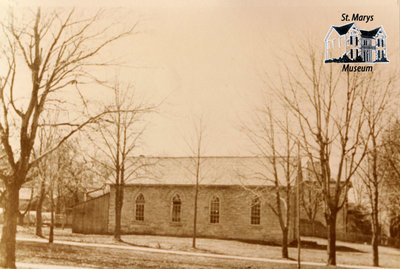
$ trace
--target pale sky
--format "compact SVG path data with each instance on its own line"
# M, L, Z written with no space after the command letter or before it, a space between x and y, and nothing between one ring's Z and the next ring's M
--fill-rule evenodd
M147 99L156 103L165 99L160 108L160 112L152 117L144 137L145 144L140 153L146 155L181 156L190 154L183 138L193 131L193 117L202 115L206 126L206 155L253 155L245 135L238 130L241 121L245 121L260 102L260 98L266 89L264 72L275 75L280 61L290 62L289 48L304 39L313 38L318 46L324 47L324 38L331 25L342 25L341 13L353 14L374 15L373 22L356 22L360 29L371 30L382 25L387 33L388 55L391 65L399 65L399 8L396 0L356 1L308 1L227 0L121 1L65 1L63 5L56 1L10 1L2 0L2 6L11 5L16 9L37 4L54 7L76 7L78 12L89 13L97 7L106 9L106 14L112 14L104 20L130 26L139 21L137 34L122 40L110 47L103 56L111 56L123 60L124 65L114 69L110 68L103 74L111 79L118 73L121 80L134 83L137 91ZM102 93L96 88L88 87L86 90L101 99Z

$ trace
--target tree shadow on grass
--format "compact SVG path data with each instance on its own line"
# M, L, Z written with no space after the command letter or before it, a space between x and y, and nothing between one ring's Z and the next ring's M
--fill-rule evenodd
M120 243L124 245L127 245L136 247L153 248L169 250L173 250L173 248L171 247L164 247L158 242L153 245L150 245L136 244L126 241L122 240L118 241ZM222 255L226 255L226 253L222 252L214 251L203 248L195 247L197 248L187 247L189 248L180 249L176 249L174 250L185 251L200 253L217 254Z
M306 249L326 250L327 249L327 245L325 244L318 244L317 242L313 241L305 240L301 240L301 248ZM336 251L345 252L354 252L365 253L365 252L358 249L353 248L345 246L340 245L336 245ZM292 241L289 246L292 247L297 247L297 241Z
M301 240L301 247L304 249L327 250L327 244L320 244L317 242L309 240ZM168 247L162 246L158 241L153 245L135 244L122 239L118 242L124 245L139 247L149 248L168 249L173 249L173 247ZM232 240L235 241L262 245L275 246L279 247L280 245L275 242L260 241L252 240ZM226 253L200 248L192 248L178 249L185 251L191 250L190 251L203 253L222 254L226 254ZM365 252L355 248L340 245L336 245L336 251L345 252L352 252L365 253ZM297 241L295 240L288 245L292 248L297 248Z
M118 241L118 243L122 243L120 244L131 246L138 247L153 248L150 246L141 244L137 244L126 241L121 239L121 240ZM157 247L160 248L162 247Z

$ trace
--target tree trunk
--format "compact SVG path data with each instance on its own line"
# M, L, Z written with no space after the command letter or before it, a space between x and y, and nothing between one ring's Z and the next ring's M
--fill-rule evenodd
M117 185L116 186L115 205L115 224L114 237L117 241L121 241L121 216L123 201L123 186Z
M287 226L284 230L283 228L282 235L283 235L282 240L282 258L286 258L285 259L289 258L288 251L288 230Z
M54 239L54 213L52 209L51 214L51 220L49 232L49 243L53 243Z
M198 183L196 183L195 189L194 206L194 217L193 230L193 234L192 247L195 248L196 248L196 244L197 228L197 215L198 193Z
M379 248L378 250L380 232L380 228L378 216L378 191L376 186L375 188L375 192L373 204L372 215L372 230L373 228L372 240L373 260L373 265L375 266L379 266Z
M375 231L372 236L372 240L373 258L373 266L379 266L379 252L378 248L379 242L379 235L375 234Z
M313 236L315 236L315 219L312 219L311 221L312 235Z
M50 207L51 205L51 220L50 224L49 239L49 243L53 243L54 239L54 202L53 195L53 191L51 188L50 192L51 192L50 196L51 202Z
M45 186L44 179L41 183L40 187L40 191L39 198L37 202L36 209L36 235L42 237L43 237L42 228L42 206L44 201L45 195Z
M15 248L16 242L17 220L19 212L19 187L14 185L10 185L6 187L5 199L4 218L0 247L0 267L9 268L16 268L15 263Z
M336 226L337 212L331 211L327 217L327 221L328 243L327 247L328 261L328 265L336 265Z
M66 222L66 218L67 218L65 206L64 205L63 211L61 215L62 219L61 220L61 226L62 230L64 230Z
M18 211L18 225L23 226L24 226L24 219L25 215L22 213Z

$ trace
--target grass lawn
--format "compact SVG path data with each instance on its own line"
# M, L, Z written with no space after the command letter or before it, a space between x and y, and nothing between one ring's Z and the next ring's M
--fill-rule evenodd
M58 244L52 244L33 242L17 242L17 261L27 263L35 263L56 265L107 268L135 268L142 269L151 268L174 269L188 268L193 269L213 269L215 268L234 269L244 268L249 269L259 269L263 268L276 269L292 269L296 268L296 264L288 264L272 263L253 261L247 261L206 257L198 257L170 254L155 253L118 249L90 247L73 246ZM307 269L316 269L318 266L303 265L302 268Z
M279 259L281 256L281 248L277 246L272 246L246 243L233 240L221 240L201 238L197 240L197 249L191 248L191 238L172 237L166 236L132 235L123 235L122 238L124 242L122 243L114 241L111 235L91 235L73 234L70 229L55 229L55 240L94 243L145 246L164 249L201 252L242 256ZM337 263L341 264L362 265L370 266L372 263L371 245L367 245L341 242L337 242L338 249L337 254ZM318 243L317 247L302 249L302 260L305 261L326 263L326 252L325 250L326 240L315 238L304 238L308 241L314 241ZM386 247L380 247L380 264L384 267L400 268L400 250ZM18 232L18 237L35 238L34 233L34 227L19 227ZM290 257L297 258L297 248L290 248L289 253ZM113 252L125 252L122 250L107 250ZM48 228L44 228L44 235L48 234ZM259 268L260 264L247 268ZM55 245L48 249L61 247ZM42 251L47 252L45 247L38 252ZM244 267L231 267L234 268L246 268ZM18 244L29 244L26 242ZM192 268L203 268L201 266ZM71 247L71 252L74 248L75 247ZM71 246L62 246L68 248ZM105 258L109 256L104 254Z

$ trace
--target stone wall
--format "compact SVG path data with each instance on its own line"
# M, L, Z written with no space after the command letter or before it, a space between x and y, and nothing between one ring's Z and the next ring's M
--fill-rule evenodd
M278 220L263 198L261 198L261 221L260 225L256 225L250 224L251 206L251 199L254 197L240 186L216 186L208 185L206 186L200 186L198 201L197 236L204 237L234 239L261 241L280 243L282 235ZM193 228L194 186L186 185L128 185L125 189L121 224L123 233L168 235L185 236L192 236ZM115 225L115 189L111 186L108 225L108 232L113 233ZM181 223L172 222L172 199L175 194L179 195L182 201L181 214ZM219 223L210 223L210 203L213 196L217 196L220 201L220 210ZM135 200L141 192L145 197L144 221L139 221L135 220ZM293 228L290 228L290 239L294 238ZM294 211L292 215L294 217Z

